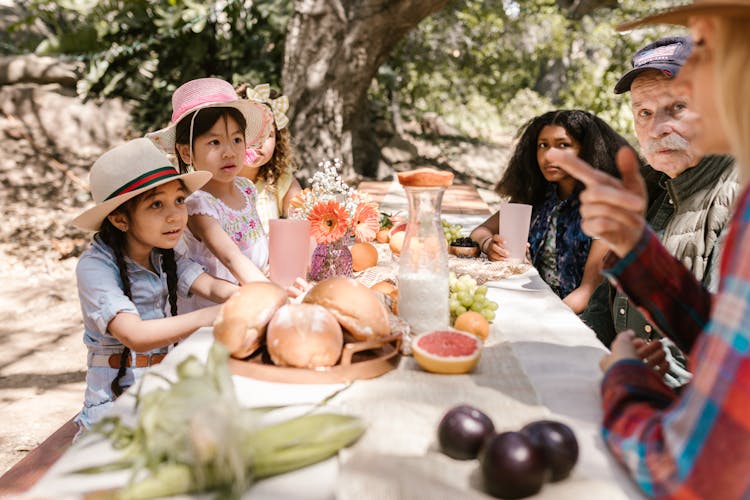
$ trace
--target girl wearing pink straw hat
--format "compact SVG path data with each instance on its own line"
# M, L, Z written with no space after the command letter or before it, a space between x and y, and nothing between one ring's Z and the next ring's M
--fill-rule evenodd
M181 340L200 327L211 325L219 311L219 306L177 316L177 297L195 293L221 303L237 290L237 286L206 274L199 265L172 251L186 226L188 217L184 199L211 178L208 172L179 173L164 154L149 139L142 138L128 142L105 153L94 164L90 173L90 182L95 206L83 212L72 222L79 228L96 232L90 248L81 256L76 269L78 289L84 324L84 341L88 348L85 405L75 421L84 429L98 421L120 393L138 379L148 367L161 361L170 345Z
M246 146L255 147L267 137L273 126L273 116L268 108L260 103L239 98L231 84L218 78L202 78L187 82L178 88L172 96L172 123L166 128L146 135L166 151L176 154L181 171L197 170L213 173L211 180L189 198L187 204L190 217L183 241L186 254L205 268L210 275L238 284L268 280L263 272L268 262L268 240L256 210L257 190L251 181L238 175L243 166ZM192 310L213 304L200 296L179 303L181 310Z
M750 258L750 100L747 96L747 83L750 79L750 0L696 0L692 2L619 27L626 30L643 24L666 23L689 25L695 49L673 82L676 95L686 95L699 117L699 132L693 141L703 153L731 153L737 160L742 185L722 248L719 289L713 296L696 281L691 272L665 250L642 218L647 196L631 151L621 151L618 158L622 181L596 173L574 157L558 154L556 159L572 175L585 182L581 210L584 231L605 241L613 252L605 258L603 272L653 319L662 332L689 354L689 366L694 378L677 393L637 356L633 331L621 332L612 343L611 353L600 362L604 375L601 386L603 413L603 439L649 498L750 499Z

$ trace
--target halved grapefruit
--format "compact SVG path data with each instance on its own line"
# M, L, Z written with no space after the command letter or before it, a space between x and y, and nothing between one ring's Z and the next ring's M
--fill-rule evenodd
M412 342L413 355L418 364L427 371L442 374L460 374L467 373L473 369L478 362L483 344L481 339L472 334L455 330L438 330L418 335Z

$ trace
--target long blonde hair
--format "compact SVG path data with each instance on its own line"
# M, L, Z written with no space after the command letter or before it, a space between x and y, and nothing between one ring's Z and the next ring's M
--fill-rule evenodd
M747 35L748 27L746 18L716 17L715 22L716 50L715 56L716 86L718 109L732 152L737 161L742 184L746 186L750 179L750 99L747 95L748 82L750 82L750 40Z

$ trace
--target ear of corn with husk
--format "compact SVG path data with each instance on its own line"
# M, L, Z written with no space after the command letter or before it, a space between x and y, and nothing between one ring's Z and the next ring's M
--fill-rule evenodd
M117 417L104 420L92 429L109 437L114 447L122 451L122 456L114 463L81 470L76 473L94 473L121 468L131 468L131 479L125 487L113 494L116 499L143 499L205 491L215 491L223 498L238 498L256 480L290 471L326 459L357 440L365 429L362 421L355 417L330 413L311 413L262 427L259 422L262 411L241 408L237 400L227 363L228 351L219 343L214 343L205 366L191 356L178 365L176 382L170 382L168 388L159 388L137 396L138 417L136 427L130 427Z

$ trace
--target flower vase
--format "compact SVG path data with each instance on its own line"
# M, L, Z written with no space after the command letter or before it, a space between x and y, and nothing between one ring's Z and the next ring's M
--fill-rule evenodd
M312 255L309 277L314 281L321 281L331 277L338 276L353 277L352 256L348 246L348 242L346 237L337 240L331 243L321 243L317 245Z

